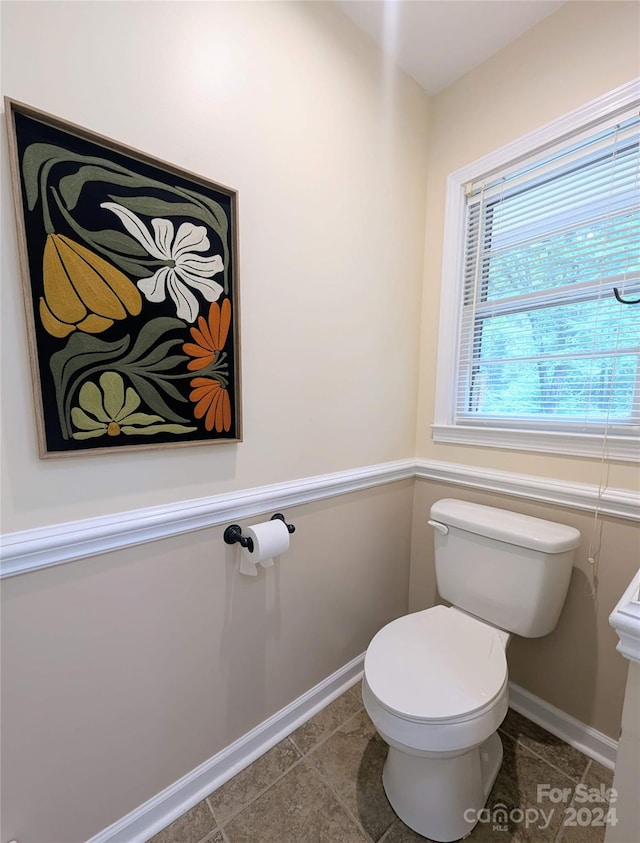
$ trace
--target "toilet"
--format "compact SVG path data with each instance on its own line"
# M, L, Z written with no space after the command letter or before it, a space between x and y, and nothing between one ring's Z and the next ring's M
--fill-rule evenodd
M436 579L440 596L452 606L440 605L395 619L375 635L364 658L363 703L378 732L390 747L383 772L383 786L394 811L406 825L430 840L448 843L468 835L475 826L502 763L502 745L497 731L508 710L508 680L506 648L512 634L533 638L546 635L556 627L569 586L574 552L581 534L571 527L499 509L453 499L442 499L432 505L429 524L434 528Z

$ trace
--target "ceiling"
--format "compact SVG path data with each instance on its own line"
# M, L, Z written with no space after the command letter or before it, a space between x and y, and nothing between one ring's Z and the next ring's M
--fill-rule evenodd
M563 4L562 0L336 0L337 5L354 23L375 41L430 95L438 93L559 8Z

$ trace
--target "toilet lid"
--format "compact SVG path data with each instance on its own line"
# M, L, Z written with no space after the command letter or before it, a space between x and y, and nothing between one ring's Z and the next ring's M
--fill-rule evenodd
M440 605L427 610L407 615L390 623L376 634L366 652L364 670L367 684L381 705L399 716L414 720L450 720L468 715L486 706L500 693L507 676L505 649L497 630L460 612Z

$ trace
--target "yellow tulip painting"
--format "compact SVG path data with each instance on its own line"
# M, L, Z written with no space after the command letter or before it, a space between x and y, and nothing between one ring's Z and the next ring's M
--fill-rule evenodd
M237 289L237 213L235 192L9 99L10 150L19 229L32 371L37 398L41 457L75 455L87 452L241 441Z
M142 300L138 289L122 272L87 248L63 235L49 234L45 245L43 260L43 280L44 296L40 298L40 315L45 330L57 337L64 337L76 329L94 334L100 333L129 314L136 316L140 313Z

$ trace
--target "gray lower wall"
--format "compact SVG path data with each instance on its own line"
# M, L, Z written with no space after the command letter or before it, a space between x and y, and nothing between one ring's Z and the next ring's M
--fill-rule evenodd
M286 517L297 526L289 550L273 568L249 579L235 570L236 548L224 544L220 526L4 580L2 591L2 838L38 843L80 843L154 796L363 652L377 629L407 611L413 482L409 480L286 510Z

